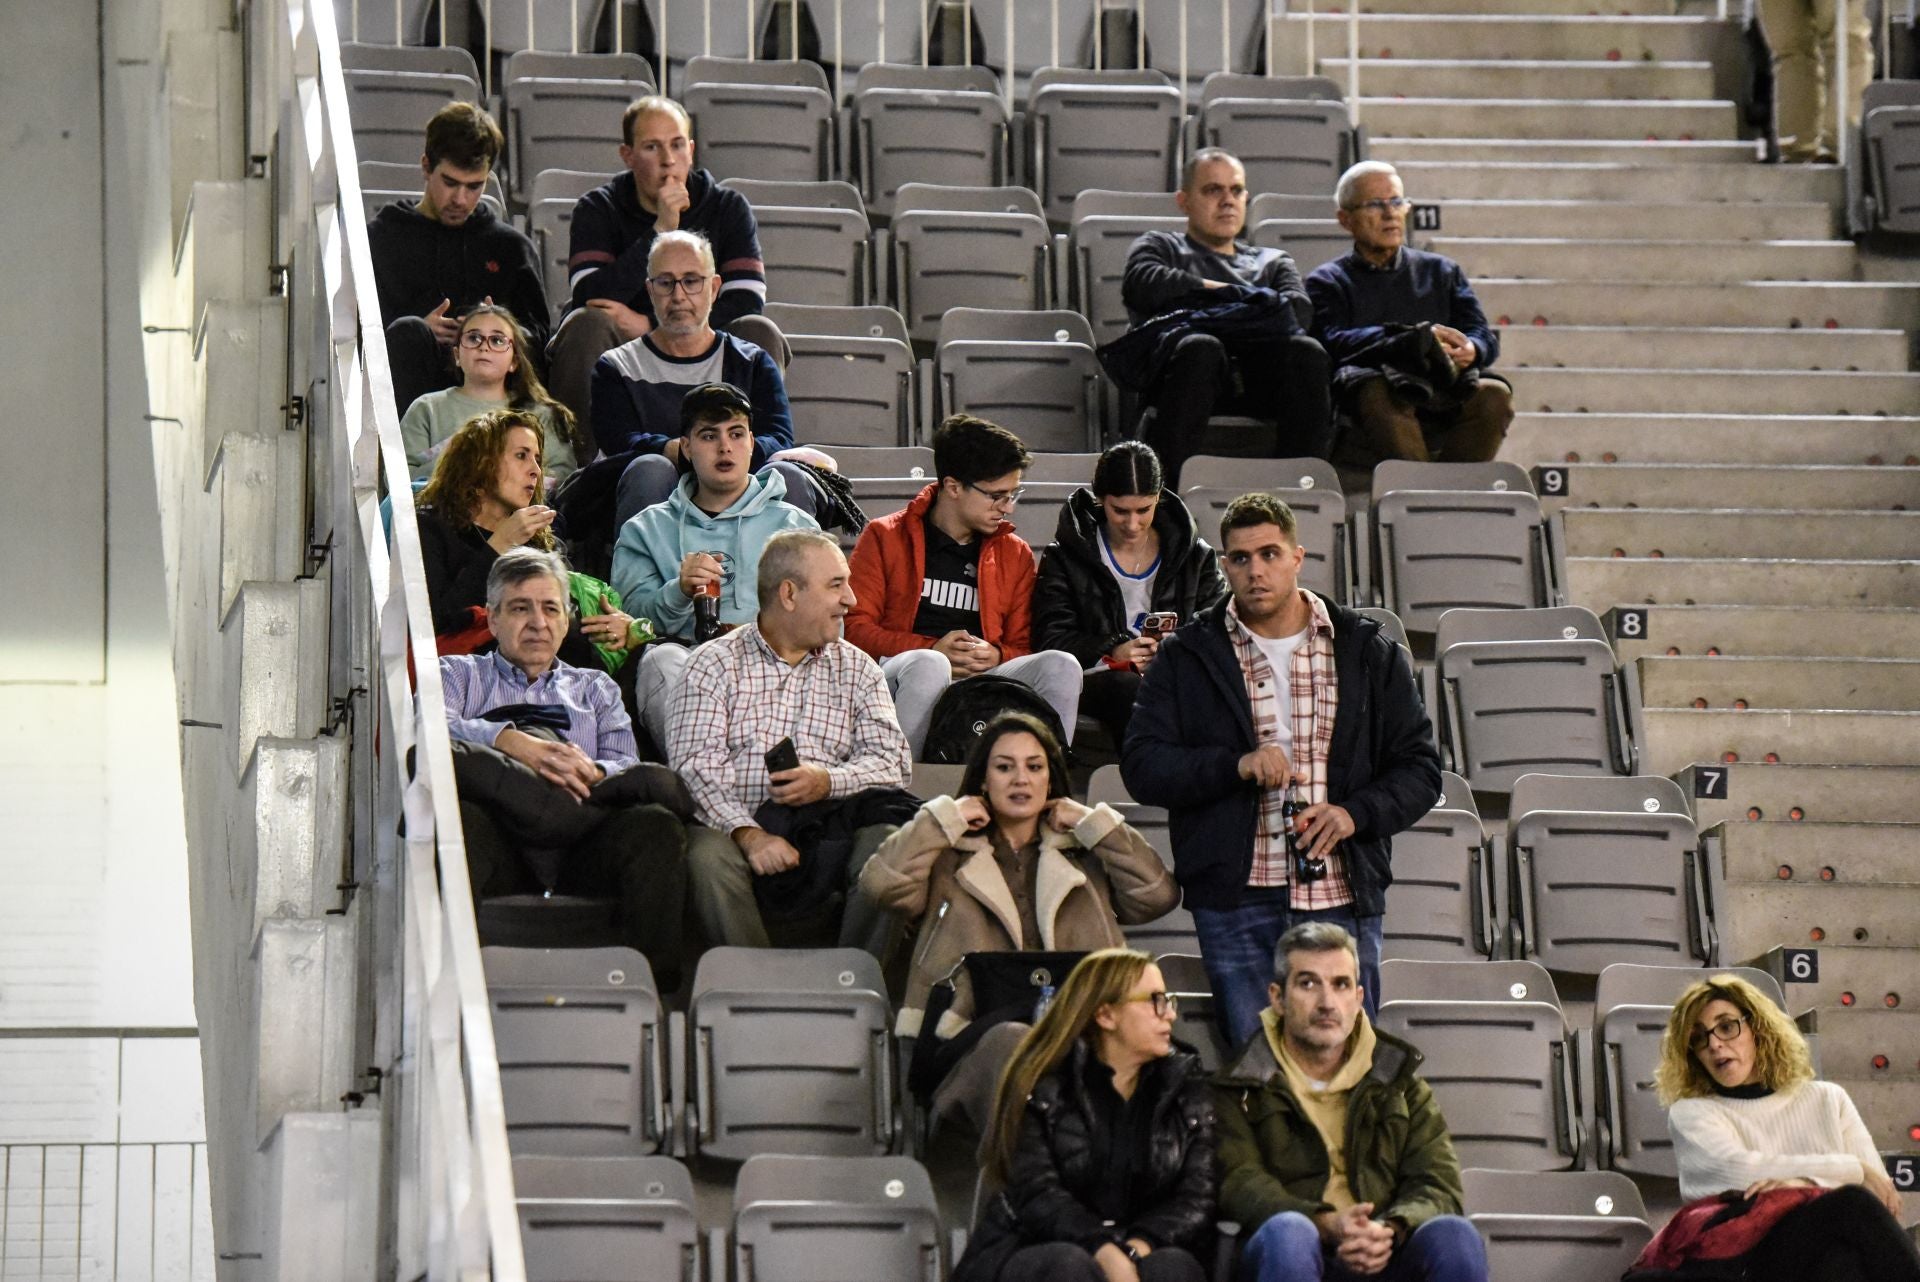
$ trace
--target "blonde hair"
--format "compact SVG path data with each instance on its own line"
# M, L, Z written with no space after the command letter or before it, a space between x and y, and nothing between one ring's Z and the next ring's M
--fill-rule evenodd
M1663 1039L1655 1081L1661 1104L1713 1094L1716 1083L1687 1044L1702 1010L1717 999L1727 1001L1739 1010L1753 1035L1756 1049L1756 1070L1759 1082L1772 1091L1782 1091L1815 1077L1808 1048L1796 1025L1766 994L1739 976L1721 973L1691 985L1673 1005Z
M1092 951L1075 966L1040 1019L1021 1039L1000 1077L982 1156L988 1179L1004 1185L1024 1119L1026 1103L1038 1081L1061 1064L1076 1041L1092 1037L1099 1008L1124 1000L1153 960L1148 954L1122 947Z
M537 450L544 461L544 431L538 418L529 412L511 409L488 412L469 420L449 438L428 481L415 498L418 505L432 507L450 528L460 531L474 526L475 518L490 495L497 489L500 461L506 451L509 434L516 429L526 428L533 434ZM528 541L530 546L551 552L558 544L550 530L543 529Z

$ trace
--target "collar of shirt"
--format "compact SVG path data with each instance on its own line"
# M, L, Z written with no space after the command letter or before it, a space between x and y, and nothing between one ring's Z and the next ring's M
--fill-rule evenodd
M743 643L762 660L784 669L797 670L820 659L823 652L821 648L810 649L798 663L789 663L777 653L755 623L744 624L741 631L751 633L750 639Z
M546 671L539 678L529 678L523 669L505 658L497 648L488 655L494 667L496 677L528 691L541 690L543 681L549 689L554 683L555 675L563 664L556 658Z
M1307 631L1332 637L1334 631L1330 614L1321 598L1317 594L1305 589L1296 589L1308 605L1310 613ZM1229 633L1242 635L1251 640L1257 635L1241 620L1237 608L1237 600L1229 597L1226 615Z
M1362 269L1375 274L1390 274L1400 271L1405 261L1405 248L1396 249L1392 257L1384 264L1376 264L1367 258L1356 248L1351 256Z

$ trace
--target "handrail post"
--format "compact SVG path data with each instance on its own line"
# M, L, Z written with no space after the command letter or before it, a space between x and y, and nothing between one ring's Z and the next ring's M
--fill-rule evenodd
M1834 68L1830 82L1834 89L1832 105L1835 119L1836 161L1843 169L1847 162L1849 147L1849 113L1848 109L1851 38L1849 22L1849 0L1835 0L1833 35L1833 52Z

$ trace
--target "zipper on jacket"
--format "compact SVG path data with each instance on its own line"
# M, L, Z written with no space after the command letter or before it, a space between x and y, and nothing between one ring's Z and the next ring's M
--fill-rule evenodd
M930 954L934 942L943 924L945 917L951 906L951 900L945 900L935 912L931 923L926 930L925 937L921 942L917 953L911 964L913 969L919 969Z

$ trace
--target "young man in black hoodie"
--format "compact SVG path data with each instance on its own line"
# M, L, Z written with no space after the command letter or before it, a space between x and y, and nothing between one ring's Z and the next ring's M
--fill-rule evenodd
M435 113L426 126L423 160L424 192L417 203L395 202L377 212L368 231L398 410L402 415L419 395L453 386L459 381L451 356L461 320L472 306L489 299L511 311L529 336L532 353L542 353L550 328L550 316L535 248L527 237L500 219L480 198L505 140L488 112L471 103L453 102Z
M650 248L657 234L674 230L697 231L711 244L721 287L710 316L711 326L761 347L784 369L787 350L777 328L760 316L766 297L764 266L752 210L746 199L694 165L695 149L690 118L678 102L658 95L637 99L624 112L619 156L626 170L578 200L571 223L568 271L572 294L551 346L549 388L583 425L592 423L589 386L593 368L602 353L650 333L657 322L647 284Z

